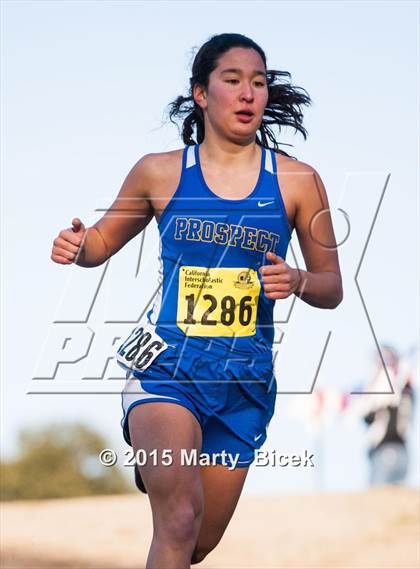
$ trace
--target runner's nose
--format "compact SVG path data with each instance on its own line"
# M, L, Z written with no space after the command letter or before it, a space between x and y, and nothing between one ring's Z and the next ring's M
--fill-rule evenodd
M246 82L244 82L241 94L241 100L243 100L247 102L252 102L254 98L253 90L250 84Z

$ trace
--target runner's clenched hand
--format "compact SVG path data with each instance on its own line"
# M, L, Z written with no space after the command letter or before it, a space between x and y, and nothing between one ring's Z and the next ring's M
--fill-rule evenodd
M300 283L300 278L298 269L291 268L281 257L271 252L266 253L267 258L272 264L261 267L259 271L262 276L265 297L273 300L286 298L296 291Z
M84 225L79 218L73 218L72 223L72 227L67 229L61 230L57 237L54 239L51 259L55 262L61 264L70 264L74 263L79 252L86 230Z

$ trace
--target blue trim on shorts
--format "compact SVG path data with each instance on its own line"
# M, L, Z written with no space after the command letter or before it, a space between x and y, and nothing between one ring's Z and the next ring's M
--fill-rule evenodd
M255 457L254 457L249 461L239 461L238 463L233 470L235 470L238 468L245 468L251 466L255 459ZM219 464L225 466L230 467L232 466L231 464L225 465L227 464L223 463L222 458L217 457L215 460L216 464Z
M202 429L201 418L192 405L186 402L181 400L177 401L172 398L165 399L165 396L157 397L152 397L135 401L129 406L126 413L121 421L121 425L123 430L123 436L128 445L132 447L128 426L128 417L131 410L135 407L143 403L152 402L166 402L175 404L180 405L187 409L191 411L198 421L201 429Z

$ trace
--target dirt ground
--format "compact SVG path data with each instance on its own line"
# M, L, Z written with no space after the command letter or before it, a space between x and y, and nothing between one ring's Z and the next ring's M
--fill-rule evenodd
M420 496L416 490L396 487L381 487L362 493L328 494L306 496L242 497L230 525L218 547L200 564L192 567L222 569L418 569L420 565L419 526ZM151 515L148 499L139 493L118 496L7 503L1 503L2 568L51 568L144 569L152 531Z

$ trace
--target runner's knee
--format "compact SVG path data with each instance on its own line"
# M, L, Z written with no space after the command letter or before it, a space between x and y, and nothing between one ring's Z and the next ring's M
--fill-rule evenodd
M191 501L184 501L167 508L159 507L159 513L154 518L155 533L158 539L162 539L166 542L176 543L195 542L197 538L201 522L203 511L201 505L198 506Z

